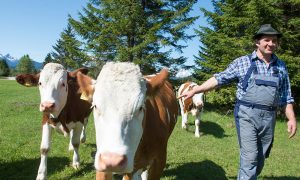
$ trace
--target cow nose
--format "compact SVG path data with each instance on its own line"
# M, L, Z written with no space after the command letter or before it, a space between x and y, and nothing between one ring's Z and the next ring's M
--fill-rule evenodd
M46 101L46 102L41 103L40 108L41 106L41 111L44 112L48 112L53 110L55 106L55 103Z
M124 171L125 168L127 163L127 157L124 155L120 155L116 153L101 153L99 159L99 169L102 171L109 171L120 172Z

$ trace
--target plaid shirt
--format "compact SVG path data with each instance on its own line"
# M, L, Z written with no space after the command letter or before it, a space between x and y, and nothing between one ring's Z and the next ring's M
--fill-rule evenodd
M289 78L287 69L285 63L281 60L274 54L272 54L271 61L268 68L266 63L259 59L256 54L255 50L251 55L251 59L256 61L256 63L258 74L264 74L267 76L272 76L273 72L273 66L277 66L279 73L279 94L280 100L279 105L282 106L291 103L295 102L291 94L291 90ZM245 93L242 89L242 82L251 64L249 60L249 56L247 55L236 59L229 65L225 71L215 74L214 75L218 82L218 86L222 86L236 80L238 81L237 87L237 91L236 95L238 99L241 99ZM251 76L252 78L253 72Z

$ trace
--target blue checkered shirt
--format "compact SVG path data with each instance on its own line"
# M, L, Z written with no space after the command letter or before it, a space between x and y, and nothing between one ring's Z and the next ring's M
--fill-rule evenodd
M291 95L291 91L290 82L287 69L285 63L281 60L274 54L272 55L271 60L269 66L257 57L255 50L250 56L252 60L255 60L258 74L264 74L267 76L272 76L273 72L273 66L277 66L279 73L279 98L280 96L279 106L283 106L290 103L292 103L295 101ZM236 59L222 72L215 74L214 75L218 82L218 86L222 86L236 80L238 81L237 87L237 91L236 95L238 99L242 99L242 98L245 93L242 89L242 82L251 64L249 59L249 55L245 55Z

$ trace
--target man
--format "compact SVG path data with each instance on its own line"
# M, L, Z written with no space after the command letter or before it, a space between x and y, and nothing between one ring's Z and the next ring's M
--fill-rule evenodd
M294 100L291 94L290 84L287 69L283 61L279 59L274 53L278 46L278 42L282 34L277 31L268 24L261 26L257 33L253 37L257 48L252 54L240 57L236 59L229 65L225 71L216 74L201 85L186 93L180 96L187 98L191 97L196 93L205 92L229 83L234 80L238 80L237 89L237 101L235 107L234 113L240 149L240 165L237 179L248 179L255 180L262 170L264 165L264 161L269 155L273 140L274 135L276 111L277 107L283 107L288 120L287 125L290 138L294 136L297 129L296 120L292 104Z

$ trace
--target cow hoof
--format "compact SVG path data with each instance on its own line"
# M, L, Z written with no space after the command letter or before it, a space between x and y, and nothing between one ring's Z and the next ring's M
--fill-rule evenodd
M188 130L188 126L187 125L183 125L182 128L183 129Z
M200 134L195 134L195 137L199 138L200 136Z
M46 180L46 178L47 180L46 175L42 174L38 174L36 178L36 180Z
M80 163L78 162L73 162L72 167L77 170L80 168Z

